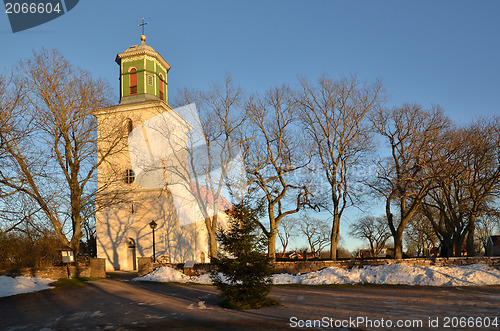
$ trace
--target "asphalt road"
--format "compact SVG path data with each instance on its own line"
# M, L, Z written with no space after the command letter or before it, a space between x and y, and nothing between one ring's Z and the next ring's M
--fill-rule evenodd
M290 329L311 326L317 329L339 328L344 330L363 329L377 330L392 329L405 330L444 329L453 330L465 325L468 330L485 329L483 325L489 323L491 329L500 330L500 286L478 287L445 287L372 286L316 287L275 287L271 295L282 302L283 306L247 311L233 311L216 306L221 300L213 286L195 285L170 285L130 281L133 275L124 273L119 277L96 281L84 288L58 289L0 298L0 330L129 330L237 330ZM499 327L492 327L495 323L495 317Z

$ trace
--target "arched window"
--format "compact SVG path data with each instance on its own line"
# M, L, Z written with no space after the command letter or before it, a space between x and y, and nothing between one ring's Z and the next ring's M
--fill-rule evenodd
M127 169L125 173L124 180L127 184L130 184L134 182L135 178L135 174L133 170L131 169Z
M164 100L164 85L163 78L162 74L159 74L159 95L160 99Z
M137 70L136 68L132 68L128 71L130 72L129 79L130 95L136 95L137 93Z
M128 238L126 241L128 249L129 248L135 248L136 246L135 240L132 238Z
M123 123L125 133L128 135L132 132L133 128L133 123L131 119L130 118L126 118L128 119L125 119L124 124Z

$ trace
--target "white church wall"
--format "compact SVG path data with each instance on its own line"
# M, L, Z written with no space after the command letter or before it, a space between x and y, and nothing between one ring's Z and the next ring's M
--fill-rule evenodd
M152 256L153 236L149 224L153 219L157 224L155 231L155 249L157 257L162 257L173 263L181 263L189 261L203 262L201 257L208 256L208 248L207 231L203 221L182 226L168 194L157 190L156 196L148 192L141 194L140 202L134 202L134 213L131 213L130 203L109 207L97 214L98 257L106 258L108 270L134 270L134 263L130 263L129 238L133 239L135 243L135 258Z

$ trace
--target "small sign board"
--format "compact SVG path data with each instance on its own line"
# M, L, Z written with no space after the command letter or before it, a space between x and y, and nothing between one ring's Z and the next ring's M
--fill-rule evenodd
M65 250L61 251L62 255L62 259L64 263L70 263L74 262L74 258L73 251L69 250Z
M184 265L184 268L193 268L195 263L195 261L186 261Z

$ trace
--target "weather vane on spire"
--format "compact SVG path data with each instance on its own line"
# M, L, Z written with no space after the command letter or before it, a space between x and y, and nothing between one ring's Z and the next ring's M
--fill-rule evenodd
M142 27L142 35L144 35L144 26L149 24L149 22L144 23L144 18L142 18L142 24L139 24L138 27Z

